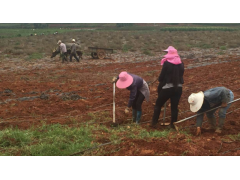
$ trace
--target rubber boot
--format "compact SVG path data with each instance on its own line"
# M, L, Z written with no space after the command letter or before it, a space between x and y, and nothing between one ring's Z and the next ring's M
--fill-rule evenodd
M135 122L136 122L137 114L137 113L136 109L132 109L132 121Z
M137 111L136 124L140 124L139 123L141 119L142 111Z
M215 130L216 128L216 118L214 117L210 118L208 118L208 122L210 125L210 127L205 129L210 130Z
M223 126L225 121L225 118L219 118L219 123L217 128L215 132L217 133L221 133L222 131Z

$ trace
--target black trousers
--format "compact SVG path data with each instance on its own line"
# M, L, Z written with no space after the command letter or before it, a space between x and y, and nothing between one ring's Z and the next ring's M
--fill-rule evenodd
M181 97L182 93L182 87L178 87L176 90L173 86L172 88L162 89L159 90L158 95L154 109L154 112L152 120L152 125L158 124L157 123L160 115L161 109L169 98L170 98L171 102L171 124L172 124L177 121L178 115L178 107L179 101Z
M145 96L139 91L137 91L137 93L136 97L133 102L132 107L132 109L134 109L138 111L142 111L142 104L145 98Z
M71 54L70 55L70 62L72 62L72 55L77 61L78 63L79 61L79 60L76 55L77 54L73 53Z

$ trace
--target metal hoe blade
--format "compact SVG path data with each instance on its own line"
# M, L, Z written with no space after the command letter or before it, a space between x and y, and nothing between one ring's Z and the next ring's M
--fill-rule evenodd
M164 109L163 121L164 122L160 124L163 126L167 126L171 123L165 123L165 119L166 111L166 104L165 102Z

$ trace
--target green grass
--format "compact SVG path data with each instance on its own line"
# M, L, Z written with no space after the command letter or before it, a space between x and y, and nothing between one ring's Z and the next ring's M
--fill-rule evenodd
M35 34L40 35L41 33L45 33L43 34L46 35L52 34L57 31L59 33L63 33L71 31L75 31L74 30L66 29L62 29L49 28L45 29L34 29L36 30L28 29L0 29L0 39L3 38L10 38L17 37L30 36L30 34Z
M31 60L40 59L44 57L44 53L34 53L30 55L29 55L26 60Z
M229 135L229 139L230 138L234 141L240 141L240 133L236 135Z
M143 130L139 133L139 137L143 139L148 138L154 137L157 138L164 138L168 137L168 136L170 132L170 130L159 131L155 130L157 131L151 131L149 132L145 130Z
M226 50L227 49L226 46L221 46L220 49L222 50Z
M132 47L126 44L124 46L123 44L122 51L124 52L128 52L131 48Z
M33 156L63 156L70 155L93 146L95 144L91 142L94 140L91 134L91 130L87 127L74 127L72 128L58 124L52 125L44 125L37 129L32 128L27 130L20 130L16 128L11 128L0 131L0 155L12 155Z
M148 49L143 49L142 53L149 56L152 56L152 54L150 50Z
M109 133L110 135L110 139L114 141L119 139L123 137L126 137L134 139L143 139L156 137L157 138L164 138L168 137L168 136L171 131L172 130L156 131L158 130L152 131L148 131L140 126L135 124L130 124L127 126L121 126L113 128L110 128L110 129L103 125L97 127L98 130L104 130L104 131Z
M239 30L235 28L223 27L185 27L187 26L182 27L178 26L180 27L164 27L159 30L164 31L234 31Z
M208 49L213 47L209 44L205 43L199 43L197 44L187 45L190 47L195 47L203 49Z

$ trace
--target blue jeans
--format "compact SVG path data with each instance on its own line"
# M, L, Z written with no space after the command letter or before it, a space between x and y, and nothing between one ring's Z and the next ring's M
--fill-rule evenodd
M226 118L226 113L229 108L231 105L231 103L229 104L225 107L221 108L219 108L219 118ZM203 120L204 114L200 114L202 115L197 116L197 121L196 125L197 127L201 127L202 126L202 122ZM214 110L213 110L209 112L206 113L207 117L210 118L215 118L214 112L215 113L217 109L216 109ZM234 95L232 91L230 91L230 101L233 101L234 99Z

